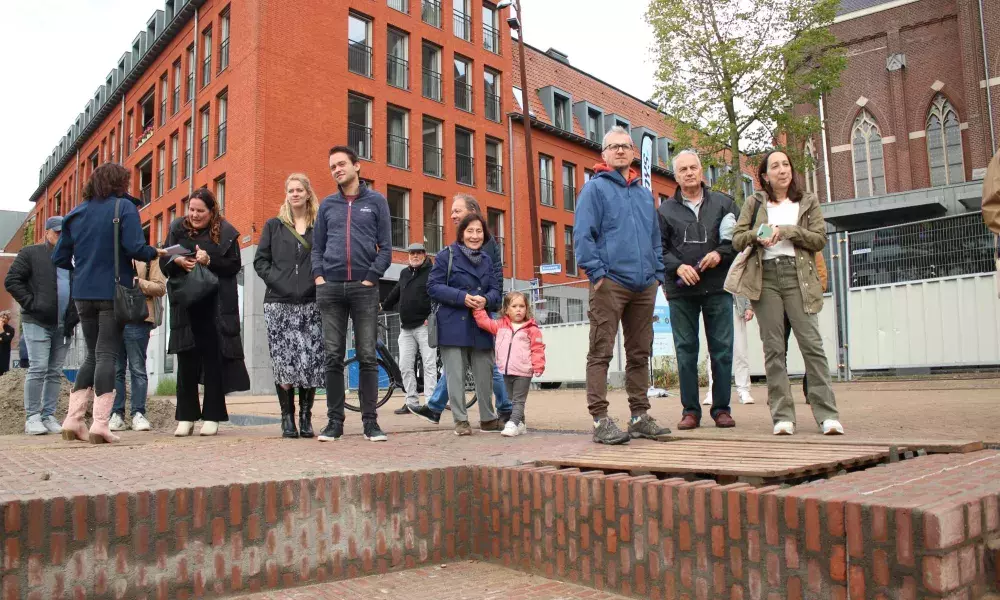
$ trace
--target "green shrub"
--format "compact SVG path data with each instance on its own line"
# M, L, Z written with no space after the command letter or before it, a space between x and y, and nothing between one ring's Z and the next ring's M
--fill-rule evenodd
M155 393L158 396L176 396L177 386L176 379L173 377L161 377L158 381Z

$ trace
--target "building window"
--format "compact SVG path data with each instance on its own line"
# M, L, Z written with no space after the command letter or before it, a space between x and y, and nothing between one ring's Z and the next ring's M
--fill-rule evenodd
M866 110L862 110L855 121L852 131L852 150L856 197L861 198L881 195L886 193L884 170L882 139L877 123L872 115Z
M441 63L441 49L438 47L425 41L422 44L422 95L427 98L440 102L442 98Z
M193 100L195 88L195 72L196 68L195 49L193 43L186 51L188 67L187 82L187 90L186 101L189 102Z
M564 257L566 273L568 275L577 275L577 267L573 241L573 227L568 225L564 226Z
M593 177L594 176L594 172L590 169L585 169L584 172L584 184L585 184L590 181Z
M168 103L167 99L169 94L169 85L168 74L164 73L161 77L160 82L160 110L159 119L161 127L165 125L167 118L167 113Z
M371 101L366 98L349 92L348 99L348 145L352 147L360 158L371 159Z
M748 198L753 195L754 191L753 184L753 179L749 176L745 174L741 176L741 180L743 188L744 198Z
M388 6L393 9L403 13L408 14L409 12L409 4L408 0L388 0Z
M220 213L224 214L226 193L226 179L224 174L215 180L215 190L214 190Z
M487 222L490 230L499 245L501 262L506 263L505 256L504 212L496 209L487 208Z
M409 38L406 33L390 27L387 34L387 80L390 85L403 89L408 89L409 76L408 51Z
M964 161L960 121L953 106L942 94L938 94L934 99L927 118L926 133L929 161L931 186L938 186L964 182L965 178Z
M181 69L181 64L179 60L173 64L173 79L174 85L172 97L172 114L177 114L180 108L181 78L182 80Z
M542 221L540 233L541 237L541 247L542 255L541 260L542 264L551 264L555 263L555 226L552 222Z
M179 147L178 133L173 133L170 138L170 156L169 179L169 189L174 189L177 184L178 155Z
M474 185L474 159L473 155L474 137L473 132L460 128L456 128L455 135L456 139L455 143L456 159L456 179L458 183L469 185Z
M226 153L227 147L227 122L228 100L228 92L225 91L217 97L217 138L216 157L220 156Z
M487 3L483 3L483 47L488 51L498 55L501 53L499 25L497 10L494 4Z
M585 321L584 303L582 299L574 298L567 298L567 316L566 323L575 323Z
M539 177L540 187L540 201L542 205L549 206L554 206L553 181L554 177L553 168L553 159L544 155L540 155L539 163L540 163Z
M562 167L563 185L563 191L564 209L571 212L575 211L577 194L575 179L576 170L573 164L564 162Z
M168 220L167 224L169 228L169 226L176 218L176 207L172 206L168 209Z
M441 9L441 3L437 0L421 0L421 18L423 22L437 28L441 28L441 22L442 18Z
M228 8L220 15L220 37L219 60L219 72L223 72L229 65L230 23L230 13Z
M424 223L423 241L427 252L433 254L439 252L443 245L442 208L444 199L438 196L425 193L423 197Z
M587 114L587 136L590 141L597 143L601 143L601 127L600 123L602 114L600 112L593 109L588 109Z
M58 215L62 215L62 195L61 190L55 193L54 200L54 213L52 214Z
M409 222L407 216L409 205L409 190L388 186L386 197L388 203L390 216L392 247L404 251L409 244Z
M429 175L436 177L443 177L443 128L441 122L431 118L424 117L422 131L423 157L423 173Z
M142 208L150 204L152 198L153 182L153 156L151 152L143 159L138 164L136 168L138 182L140 191L139 196Z
M143 98L139 101L139 107L141 111L140 119L141 131L139 139L136 144L136 148L142 145L153 133L155 122L155 91L152 87Z
M486 118L496 122L500 122L501 109L500 96L501 85L500 82L500 74L488 68L484 70L485 112Z
M472 112L472 106L473 90L470 79L471 71L471 62L467 59L456 55L454 61L455 101L455 106L460 109L468 112Z
M570 111L570 102L569 98L562 96L558 94L554 94L554 108L553 123L556 127L565 131L572 131L572 123Z
M349 15L348 34L349 38L348 57L348 67L351 72L367 77L372 77L371 21L353 13Z
M503 193L502 142L499 140L487 137L486 142L485 160L486 166L486 186L488 191L499 193Z
M166 148L165 144L161 144L158 148L157 165L158 169L157 174L157 198L162 197L164 193L165 181L166 157Z
M817 169L818 161L814 143L811 137L804 145L803 151L806 162L806 167L804 170L805 192L818 193L818 186ZM744 197L750 196L744 192ZM751 182L751 191L752 189L752 180Z
M471 17L469 4L469 0L454 0L453 22L454 24L454 35L457 37L467 41L471 41Z
M116 133L114 129L112 129L109 135L110 145L109 161L113 163L115 162L116 156L117 138Z
M387 161L389 165L409 170L409 141L408 137L409 127L409 115L407 110L389 105L387 112Z
M203 54L202 63L202 75L201 84L203 88L208 85L211 79L212 49L212 32L210 27L202 33L202 50Z
M155 243L159 246L163 243L163 216L159 215L155 218L155 222L156 234Z
M185 124L185 139L184 162L184 168L183 179L186 180L192 175L193 169L193 157L194 129L193 122L189 119Z
M208 164L209 145L210 111L207 104L200 110L200 127L201 135L199 153L199 169L203 168Z

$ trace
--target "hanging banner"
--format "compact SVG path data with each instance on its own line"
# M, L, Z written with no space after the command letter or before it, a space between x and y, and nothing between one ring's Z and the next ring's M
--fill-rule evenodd
M641 169L642 185L652 192L651 170L653 161L654 138L652 135L644 134L641 143Z

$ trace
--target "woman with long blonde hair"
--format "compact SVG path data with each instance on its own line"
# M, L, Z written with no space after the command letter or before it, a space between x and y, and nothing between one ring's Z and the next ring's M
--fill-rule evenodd
M314 434L311 422L311 414L316 388L325 384L325 355L320 314L316 302L316 288L312 274L311 255L313 233L319 202L308 177L294 172L285 182L285 197L277 216L268 220L263 229L254 261L254 268L267 286L264 302L264 312L276 389L282 416L282 436L288 438L313 438ZM296 387L299 393L300 411L299 426L296 430L294 401Z

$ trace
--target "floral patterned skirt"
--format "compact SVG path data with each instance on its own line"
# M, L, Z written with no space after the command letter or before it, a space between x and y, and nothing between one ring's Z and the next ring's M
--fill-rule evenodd
M279 303L264 303L264 318L266 324L274 377L276 384L313 388L325 386L325 352L320 312L316 303L299 304Z

